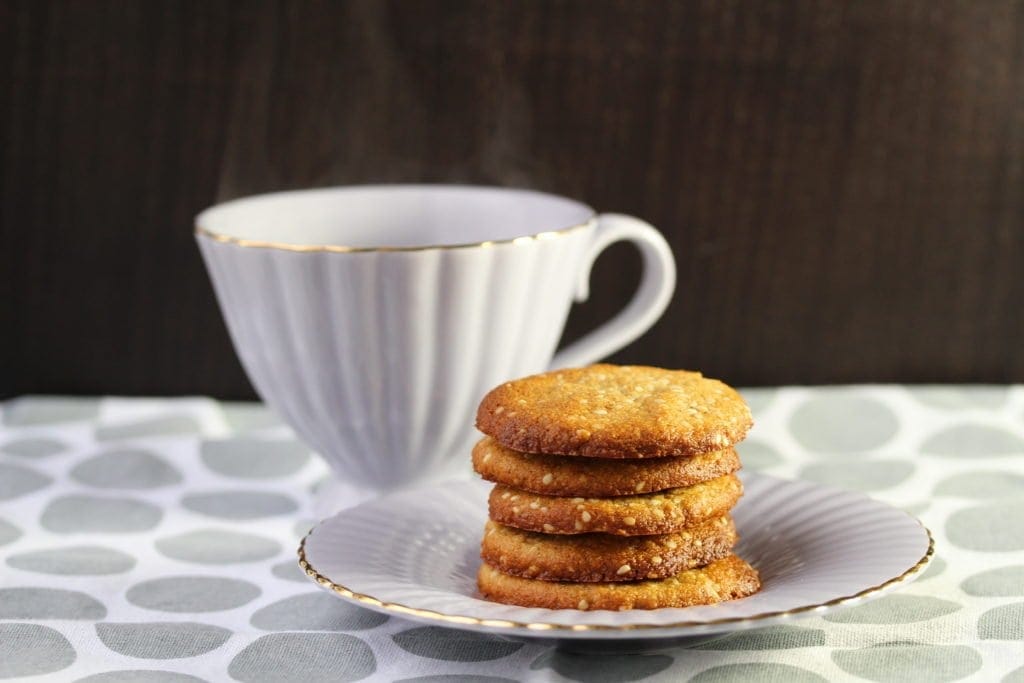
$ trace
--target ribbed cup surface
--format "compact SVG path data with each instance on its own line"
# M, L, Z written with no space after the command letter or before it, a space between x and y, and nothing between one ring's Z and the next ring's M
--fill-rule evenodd
M349 253L300 252L266 248L248 248L199 235L198 241L238 355L258 394L345 480L381 490L395 488L451 468L454 459L467 457L475 433L473 426L476 405L487 391L504 380L545 370L556 348L572 300L573 290L592 230L586 227L546 239L485 247Z

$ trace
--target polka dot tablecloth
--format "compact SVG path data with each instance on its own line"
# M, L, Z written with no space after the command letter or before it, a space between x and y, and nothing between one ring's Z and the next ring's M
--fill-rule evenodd
M73 681L476 681L740 681L904 680L1024 682L1024 387L862 387L747 390L758 424L741 449L746 468L857 489L918 515L936 535L937 558L922 579L891 596L834 614L732 635L693 649L677 648L646 655L582 656L535 645L423 626L353 607L314 587L297 569L294 547L311 524L313 493L327 469L263 408L253 404L223 404L208 400L25 398L3 404L0 422L0 678Z

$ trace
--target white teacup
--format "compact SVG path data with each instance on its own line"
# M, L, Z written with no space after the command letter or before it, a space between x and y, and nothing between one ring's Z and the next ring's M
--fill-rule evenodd
M234 200L208 209L196 217L197 238L239 358L261 398L329 463L340 480L382 491L452 472L456 462L465 469L474 436L474 410L485 392L503 381L553 368L589 364L617 350L645 332L665 310L675 286L675 265L664 238L647 223L627 215L597 214L589 205L534 191L468 186L349 186L345 187L270 194ZM628 306L607 323L555 354L572 300L586 300L591 266L604 247L623 239L637 244L645 265L640 287Z

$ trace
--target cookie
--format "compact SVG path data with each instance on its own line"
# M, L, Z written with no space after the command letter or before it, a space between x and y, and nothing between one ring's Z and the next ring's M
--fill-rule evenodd
M478 573L478 587L485 598L496 602L527 607L540 607L554 609L607 610L650 609L706 605L748 596L760 590L760 581L757 571L736 555L729 555L704 567L687 570L669 578L626 583L592 583L544 581L507 575L484 563Z
M657 493L609 498L579 497L562 497L531 493L499 484L495 486L489 497L489 514L491 519L502 524L525 530L553 534L574 534L598 532L628 536L674 533L724 515L733 507L742 494L742 484L736 476L731 474L689 487L671 489Z
M603 534L586 534L563 536L525 531L488 521L481 547L481 559L504 574L551 581L609 582L665 578L685 570L702 566L729 555L737 540L735 527L730 516L723 516L681 532L661 535L626 537Z
M753 423L749 409L738 393L722 382L705 378L697 372L638 366L601 365L560 370L508 382L488 392L479 406L476 419L477 428L508 448L523 452L586 456L604 458L630 458L687 456L726 449L743 439Z
M733 448L690 456L655 458L640 460L617 460L523 453L506 448L490 437L485 437L475 445L472 453L473 467L484 479L522 490L561 496L584 496L599 497L628 495L689 486L740 470L740 459Z

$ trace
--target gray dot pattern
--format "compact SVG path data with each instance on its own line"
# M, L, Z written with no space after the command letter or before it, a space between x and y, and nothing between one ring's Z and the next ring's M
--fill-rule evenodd
M1003 428L988 425L962 424L947 428L932 435L925 440L921 447L923 453L944 457L977 459L998 456L1008 457L1024 455L1024 439L1013 432Z
M10 455L19 456L25 458L45 458L64 451L67 445L54 439L40 438L28 438L10 441L0 446L0 452Z
M298 564L290 560L285 561L274 565L271 569L271 573L277 578L298 583L308 586L309 578Z
M104 672L78 679L75 683L205 683L204 679L195 676L170 671L152 670L140 670L136 669Z
M164 512L155 504L134 498L112 497L101 497L86 495L72 494L54 498L43 511L40 521L41 526L50 532L64 534L91 533L134 533L152 530L159 524Z
M111 489L150 489L173 485L182 481L182 475L166 461L153 453L138 449L117 449L97 454L82 461L69 471L71 478L88 486Z
M105 618L107 612L105 606L93 597L79 591L40 587L15 587L0 589L0 619L35 619L92 620Z
M239 681L256 683L286 681L322 683L347 683L361 680L374 673L377 667L376 657L368 644L360 638L340 633L282 633L263 636L255 640L232 659L228 669L229 676Z
M918 515L936 536L938 557L918 581L887 596L839 611L644 654L615 654L605 645L587 654L418 623L351 605L316 587L296 565L294 544L316 520L312 493L329 472L274 414L255 404L221 404L205 399L168 400L24 398L0 404L0 678L125 683L195 683L199 681L441 681L491 683L534 680L651 681L1001 680L1024 681L1024 428L1024 387L867 387L757 389L748 392L759 426L739 449L747 469L854 489Z
M9 555L6 562L9 567L35 573L71 576L93 576L118 574L130 571L137 563L136 559L130 554L111 548L99 546L82 545L76 546L57 547Z
M257 491L244 491L220 490L218 491L190 494L183 497L181 503L184 508L209 517L233 520L245 520L284 515L294 512L299 508L293 497L281 494Z
M279 441L247 437L203 442L201 446L202 460L211 470L225 476L243 479L269 479L293 474L303 467L310 457L307 449L295 440Z
M2 546L13 542L19 538L22 534L21 530L12 524L0 518L0 546Z
M46 674L64 670L76 660L76 652L67 638L55 629L41 624L25 623L0 623L0 679L11 679Z
M274 538L248 533L209 528L197 530L158 539L155 544L157 550L166 557L188 563L211 565L224 565L254 562L274 557L281 552L282 547Z
M29 467L18 464L11 464L0 462L0 501L9 500L32 493L47 486L52 482L51 478Z
M836 456L846 454L854 454L877 449L885 445L898 431L899 425L896 413L884 403L862 395L852 389L820 389L816 395L807 399L793 412L789 424L793 437L809 451Z
M374 628L386 622L388 616L341 602L331 595L324 592L313 592L293 596L263 607L254 613L250 621L252 625L263 630L284 631L360 631Z
M202 430L194 418L184 415L169 415L156 418L101 426L96 429L95 438L99 441L115 441L153 437L159 437L189 434L197 434Z
M975 649L966 646L929 644L909 641L896 641L855 649L838 649L832 652L832 660L845 672L861 679L883 683L914 680L941 681L955 681L976 673L982 666L982 655Z
M211 576L181 576L159 578L141 582L129 587L125 598L134 605L149 610L180 613L197 613L230 610L247 604L261 595L261 588L250 582L232 578Z
M126 656L142 659L175 659L196 657L221 647L231 635L230 630L210 624L184 621L176 622L155 622L136 623L104 622L95 624L96 633L101 642L112 651Z

